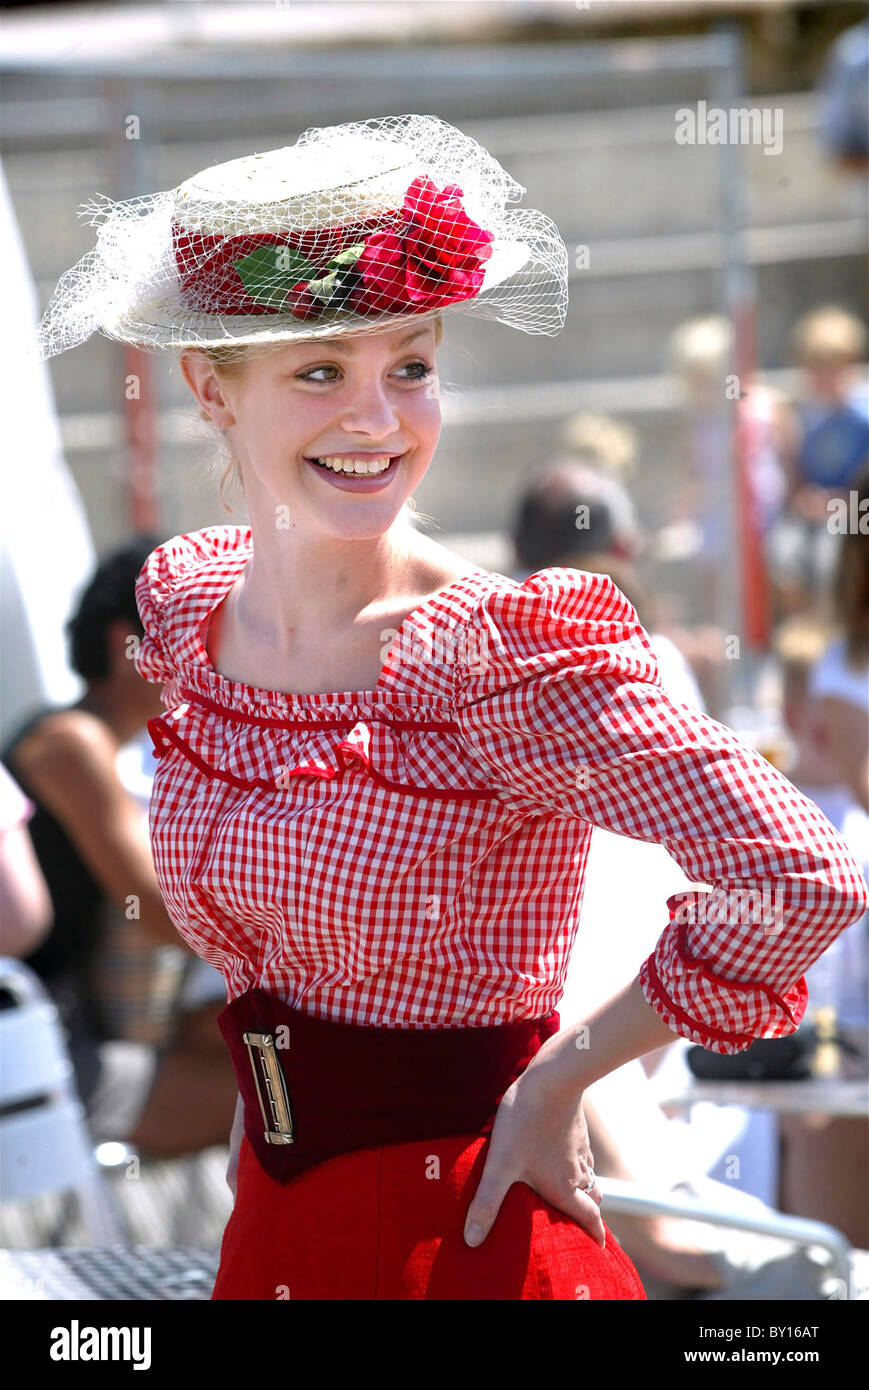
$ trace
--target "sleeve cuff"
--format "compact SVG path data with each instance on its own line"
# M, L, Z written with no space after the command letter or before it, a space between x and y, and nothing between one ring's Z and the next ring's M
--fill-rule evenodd
M758 1039L784 1037L795 1032L805 1013L809 997L805 976L801 976L784 995L777 994L765 983L758 981L731 981L713 971L703 962L689 954L687 947L687 923L674 923L660 938L655 950L642 964L638 976L645 999L658 1015L675 1033L708 1050L729 1056L745 1051Z

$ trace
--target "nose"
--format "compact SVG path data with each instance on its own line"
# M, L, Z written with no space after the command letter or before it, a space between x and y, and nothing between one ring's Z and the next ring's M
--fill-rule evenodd
M379 443L386 441L395 434L400 424L400 416L378 376L360 384L352 399L343 412L340 424L347 434L371 437Z

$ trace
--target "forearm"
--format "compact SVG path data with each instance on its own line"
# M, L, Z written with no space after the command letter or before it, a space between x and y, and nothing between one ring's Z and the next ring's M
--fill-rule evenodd
M567 1090L582 1091L597 1080L626 1063L676 1039L679 1035L669 1028L646 1001L639 980L635 978L607 1001L564 1029L544 1046L553 1052L553 1060Z
M235 1113L229 1141L230 1149L226 1177L227 1184L235 1197L237 1178L237 1171L241 1142L244 1132L244 1104L240 1093L237 1099Z
M849 770L849 781L857 801L863 811L869 814L869 760L864 759L863 761L857 760L853 762Z
M864 811L869 815L869 760L863 750L855 750L850 757L843 757L838 764L842 780L852 791L857 802Z
M23 959L36 949L48 935L53 919L52 900L25 825L19 825L0 835L0 948L0 954Z
M848 700L826 694L820 701L822 725L826 752L842 781L851 788L858 802L865 811L869 812L869 735L867 729L865 710Z
M167 911L160 890L155 886L140 888L140 892L128 893L122 896L115 893L113 901L128 917L131 911L134 915L130 920L136 921L153 946L170 945L178 949L185 944Z
M622 1156L622 1149L616 1137L605 1122L588 1094L584 1094L582 1101L589 1137L595 1160L595 1168L599 1175L611 1177L625 1181L636 1181L637 1174L627 1167ZM626 1116L630 1123L633 1117Z

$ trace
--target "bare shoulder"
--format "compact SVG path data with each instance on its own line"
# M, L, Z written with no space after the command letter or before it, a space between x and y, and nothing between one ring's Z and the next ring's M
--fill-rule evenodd
M115 740L103 721L85 710L70 708L51 712L23 737L16 748L16 762L26 773L49 768L59 774L68 771L77 764L92 764L113 757L116 750Z
M419 548L414 547L413 562L413 583L422 595L426 595L468 576L485 575L490 572L474 564L427 537L419 537Z

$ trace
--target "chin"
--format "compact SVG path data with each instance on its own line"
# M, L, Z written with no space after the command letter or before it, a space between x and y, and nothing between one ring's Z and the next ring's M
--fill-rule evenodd
M346 511L336 514L330 510L328 517L324 517L324 526L334 538L349 540L373 539L386 533L403 515L404 503L393 504L369 505L355 517L347 515Z

